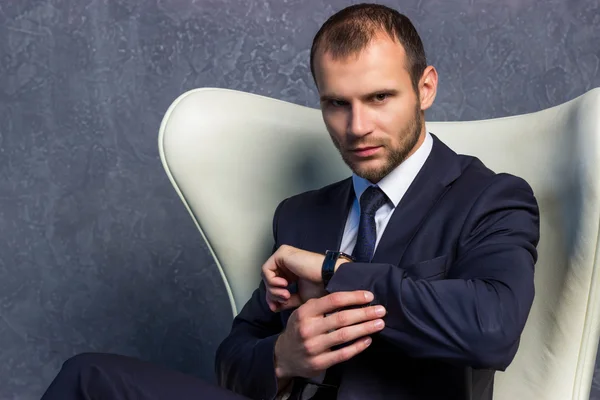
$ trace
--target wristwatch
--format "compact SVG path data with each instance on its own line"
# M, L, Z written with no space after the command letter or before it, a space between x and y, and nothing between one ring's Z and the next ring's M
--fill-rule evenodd
M327 250L325 254L325 258L322 265L322 277L323 285L326 287L333 276L335 271L335 266L338 259L341 258L345 259L350 262L354 262L355 258L345 253L339 251L335 251Z

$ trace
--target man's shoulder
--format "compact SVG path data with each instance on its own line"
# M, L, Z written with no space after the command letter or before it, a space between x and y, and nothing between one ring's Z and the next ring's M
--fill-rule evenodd
M446 168L450 171L456 171L456 165L458 164L458 173L454 172L455 176L454 181L451 182L453 189L467 192L470 196L479 191L483 191L490 186L501 185L506 185L514 187L523 187L531 189L528 183L522 178L516 175L502 171L495 171L488 167L482 160L475 156L457 153L442 141L434 135L435 140L434 145L436 150L435 155L443 161L439 161L438 168Z
M463 192L471 198L477 197L477 194L482 193L491 189L503 188L510 191L518 191L522 190L532 193L532 188L526 180L519 176L503 171L498 172L491 169L484 164L479 158L467 155L458 155L460 162L462 171L460 175L453 184L453 188L457 191Z

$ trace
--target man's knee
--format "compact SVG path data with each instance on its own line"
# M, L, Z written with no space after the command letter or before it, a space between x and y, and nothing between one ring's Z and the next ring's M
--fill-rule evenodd
M110 354L94 353L80 353L68 359L64 362L60 371L47 390L43 398L45 400L90 398L87 394L92 393L103 398L119 398L115 395L114 386L110 382L114 373L118 373L117 367L123 359Z
M72 373L85 371L90 369L91 367L103 365L107 359L107 355L99 353L93 353L89 352L87 353L81 353L74 356L66 360L63 364L61 371Z

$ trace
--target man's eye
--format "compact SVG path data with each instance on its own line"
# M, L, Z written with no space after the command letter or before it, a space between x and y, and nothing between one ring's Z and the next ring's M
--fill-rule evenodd
M347 102L339 100L331 100L330 104L335 107L342 107L346 105L347 103Z
M375 100L378 102L381 102L387 99L388 95L389 94L381 93L383 94L378 94L375 96Z

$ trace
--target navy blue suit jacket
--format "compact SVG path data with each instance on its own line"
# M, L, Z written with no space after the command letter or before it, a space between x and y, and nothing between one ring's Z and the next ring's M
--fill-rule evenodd
M391 217L371 263L346 263L339 268L326 289L331 292L365 289L374 293L376 302L386 306L385 329L373 337L373 343L367 350L344 364L338 399L492 399L494 370L506 370L514 357L534 296L534 267L537 257L536 247L539 239L539 219L537 203L530 187L523 179L507 174L495 174L475 158L456 154L435 136L431 154ZM291 312L272 313L265 302L265 289L262 283L234 321L231 332L217 350L216 369L219 384L254 399L273 399L277 390L273 363L274 343L284 328ZM339 248L346 220L354 195L351 178L284 200L276 209L273 225L275 247L286 244L318 253Z

